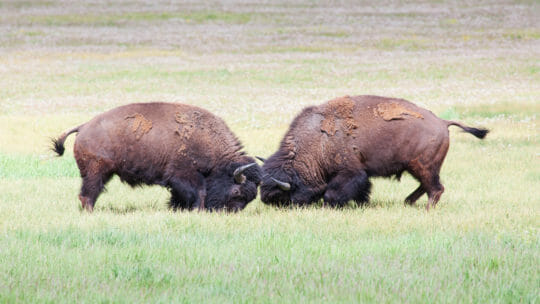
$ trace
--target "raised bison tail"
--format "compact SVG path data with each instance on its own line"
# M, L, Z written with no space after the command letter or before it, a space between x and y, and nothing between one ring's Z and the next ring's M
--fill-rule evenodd
M60 137L56 139L52 139L53 146L51 149L59 155L57 156L62 156L65 150L64 143L66 139L71 133L78 132L82 125L74 128L68 131L63 133Z
M447 127L452 125L457 126L464 130L464 131L469 133L473 135L478 138L482 139L489 133L489 129L482 129L470 127L464 125L458 122L445 120L446 124L447 122Z

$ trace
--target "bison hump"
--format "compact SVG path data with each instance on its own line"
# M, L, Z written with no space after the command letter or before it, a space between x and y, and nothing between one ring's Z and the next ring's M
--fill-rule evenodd
M407 108L403 105L397 102L393 102L389 103L385 102L384 103L380 103L375 107L373 111L374 115L382 118L387 121L396 120L400 120L405 119L408 117L412 117L422 119L424 118L421 114Z
M358 128L358 125L354 118L353 114L355 103L355 101L348 96L344 96L329 101L326 108L323 112L324 118L321 123L321 131L329 135L334 135L340 128L345 134L350 135L354 129Z

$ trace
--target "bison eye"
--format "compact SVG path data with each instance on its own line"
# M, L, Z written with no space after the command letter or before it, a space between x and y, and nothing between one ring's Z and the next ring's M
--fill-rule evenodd
M236 187L234 187L231 191L231 195L234 197L240 196L240 189L239 189Z

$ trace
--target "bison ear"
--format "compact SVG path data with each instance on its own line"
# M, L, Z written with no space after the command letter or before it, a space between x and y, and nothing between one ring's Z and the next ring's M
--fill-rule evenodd
M257 164L255 163L249 163L251 164L244 165L239 167L235 170L233 174L235 182L238 184L242 184L245 182L246 178L244 174L243 173L245 170Z

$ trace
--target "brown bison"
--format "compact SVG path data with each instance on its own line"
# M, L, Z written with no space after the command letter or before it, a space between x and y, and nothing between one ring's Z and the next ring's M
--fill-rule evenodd
M225 209L234 211L241 210L256 197L257 187L261 180L261 171L253 158L246 156L239 141L223 121L206 110L193 106L181 104L155 102L131 104L116 108L97 116L88 122L63 133L54 143L53 149L60 157L64 151L64 141L69 134L78 132L74 147L74 155L83 180L79 198L84 209L92 211L96 200L113 174L117 174L122 181L134 186L145 184L150 185L155 184L167 187L171 191L170 207L174 209L191 209L195 208L212 210Z
M280 144L279 150L265 161L263 167L263 181L261 187L261 198L264 203L276 205L287 205L291 204L304 205L317 201L322 197L325 203L334 206L341 206L352 200L361 203L368 202L371 184L368 178L377 176L386 177L395 176L399 178L405 170L420 182L420 186L405 199L408 204L413 204L426 192L429 199L426 207L435 206L444 190L439 180L439 172L449 147L449 136L448 127L452 125L457 126L479 138L484 138L488 130L468 127L456 122L440 119L431 112L405 100L373 96L346 96L329 101L322 105L305 108L294 120Z

